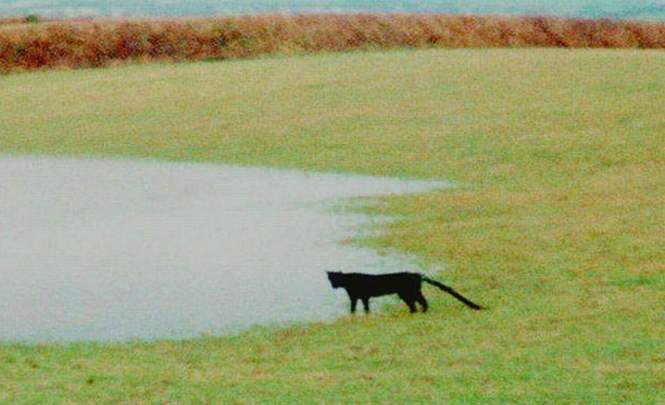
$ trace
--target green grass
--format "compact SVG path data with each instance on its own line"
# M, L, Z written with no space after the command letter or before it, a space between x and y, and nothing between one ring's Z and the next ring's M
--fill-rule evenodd
M380 235L355 241L381 250L393 249L414 254L451 284L491 309L483 312L470 311L442 294L427 290L434 303L428 315L409 316L401 306L373 316L277 329L257 328L236 336L145 343L0 346L0 402L149 402L395 402L662 403L665 396L665 98L665 52L650 51L532 50L457 50L338 54L222 63L134 66L97 70L53 72L0 77L0 151L15 153L95 154L292 167L320 170L454 180L464 185L458 189L384 199L364 209L375 214L402 214L404 219L381 228Z

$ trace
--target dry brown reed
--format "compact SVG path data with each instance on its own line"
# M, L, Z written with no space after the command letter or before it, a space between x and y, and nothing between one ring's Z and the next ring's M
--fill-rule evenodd
M74 68L103 66L123 61L192 60L243 58L272 53L290 53L407 47L550 47L599 48L665 48L665 23L633 21L569 19L549 17L511 17L431 14L319 14L315 15L265 15L196 19L102 21L56 21L37 23L16 19L0 24L0 72L65 67Z

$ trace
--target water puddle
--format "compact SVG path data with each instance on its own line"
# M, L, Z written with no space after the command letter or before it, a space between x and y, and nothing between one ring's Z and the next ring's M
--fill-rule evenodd
M348 197L417 192L446 187L447 183L329 174L311 174L300 171L162 162L38 157L0 157L0 341L52 341L181 338L239 330L255 324L331 319L347 312L346 301L330 288L324 270L383 272L402 270L410 264L405 257L381 256L370 250L347 246L338 243L369 219L365 216L331 212L331 204Z

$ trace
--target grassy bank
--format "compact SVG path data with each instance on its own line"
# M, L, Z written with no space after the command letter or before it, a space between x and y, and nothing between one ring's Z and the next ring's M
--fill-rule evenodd
M34 16L0 27L0 72L55 68L99 67L126 61L140 62L166 60L170 61L245 58L268 54L396 48L525 47L608 48L665 48L665 23L630 21L568 19L549 17L514 17L420 14L322 14L318 15L270 15L188 20L182 19L137 21L53 21L36 24L39 20Z
M454 179L466 187L415 196L388 198L368 209L372 213L404 214L404 219L382 229L381 236L357 241L381 249L396 249L414 254L441 272L440 277L490 308L484 312L472 312L432 289L425 293L434 300L429 314L409 317L401 307L382 314L277 330L257 329L232 337L211 337L187 341L105 345L89 344L28 346L0 345L0 401L54 401L209 402L380 401L659 403L665 388L665 233L665 125L661 108L665 103L665 53L656 51L552 50L441 50L338 54L220 63L144 66L6 76L0 82L0 108L0 152L115 155L196 161L227 162L425 178Z

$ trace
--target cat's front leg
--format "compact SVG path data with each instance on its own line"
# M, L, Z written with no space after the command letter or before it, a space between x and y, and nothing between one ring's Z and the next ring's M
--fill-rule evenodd
M350 297L351 303L351 314L355 314L356 310L357 303L358 299L357 297Z
M369 313L370 311L369 302L369 298L362 298L363 305L364 307L365 313Z

